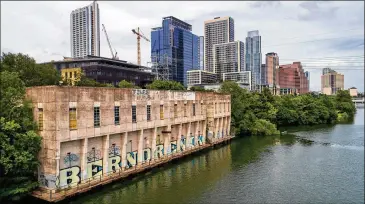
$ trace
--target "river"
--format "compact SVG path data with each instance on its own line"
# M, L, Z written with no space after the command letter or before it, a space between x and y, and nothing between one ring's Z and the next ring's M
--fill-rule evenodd
M73 203L93 203L97 204L118 203L364 203L364 108L358 110L354 121L350 124L340 124L333 126L326 126L318 128L305 128L295 133L296 136L290 135L271 137L247 137L233 140L230 144L200 153L137 177L129 181L121 181L67 201Z

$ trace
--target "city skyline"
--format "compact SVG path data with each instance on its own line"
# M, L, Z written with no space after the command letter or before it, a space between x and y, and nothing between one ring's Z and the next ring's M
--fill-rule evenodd
M251 30L259 30L262 40L262 59L267 52L279 53L280 64L289 64L295 61L300 61L304 66L304 70L310 72L310 88L314 91L319 91L321 86L320 78L322 68L329 67L345 75L345 89L355 86L360 92L364 92L364 70L343 70L349 68L363 66L363 58L356 57L350 58L344 56L364 56L363 44L364 19L357 16L364 16L364 2L231 2L222 9L218 2L209 2L212 11L207 11L205 6L208 2L184 2L188 8L177 7L180 2L147 2L142 4L138 2L98 2L100 10L100 23L108 26L108 34L121 59L136 63L136 41L131 29L140 27L145 33L149 33L150 29L161 23L161 18L169 15L174 16L192 25L193 33L200 36L204 35L204 21L220 16L231 16L235 22L235 40L244 41L247 36L247 32ZM2 52L22 52L30 55L40 62L62 59L62 56L71 56L70 49L70 14L72 10L86 6L91 2L1 2L2 8ZM141 41L142 65L146 65L150 60L150 43ZM101 57L111 57L105 36L100 33ZM123 22L123 26L117 19L129 19ZM24 18L18 13L25 14L30 17ZM345 15L350 12L354 15ZM186 11L192 9L191 13Z

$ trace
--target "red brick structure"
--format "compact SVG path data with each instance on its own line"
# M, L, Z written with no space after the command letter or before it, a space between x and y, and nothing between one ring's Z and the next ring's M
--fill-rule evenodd
M293 62L293 64L281 65L280 64L279 71L279 78L280 94L293 94L295 93L300 94L304 94L309 92L309 81L305 74L301 64L301 62Z

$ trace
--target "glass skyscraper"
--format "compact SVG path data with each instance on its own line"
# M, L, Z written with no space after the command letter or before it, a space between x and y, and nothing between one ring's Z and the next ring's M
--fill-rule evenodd
M160 74L167 74L166 79L176 81L181 83L185 86L187 86L187 70L200 69L199 50L199 36L193 34L191 25L176 18L171 16L167 17L164 17L162 23L162 27L153 28L151 32L151 59L153 66L157 66L169 71L166 73L157 73Z
M246 69L247 71L251 71L252 77L252 90L259 90L259 87L261 83L261 68L262 64L261 43L261 37L258 30L254 30L256 31L249 31L248 33L248 37L246 37L246 61L245 59L246 65Z

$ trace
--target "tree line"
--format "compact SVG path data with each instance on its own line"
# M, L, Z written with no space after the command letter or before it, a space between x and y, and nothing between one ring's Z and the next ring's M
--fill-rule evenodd
M270 90L266 88L260 93L254 92L250 92L240 87L234 82L227 81L222 84L220 92L224 93L231 94L231 115L232 127L236 135L270 135L279 134L278 128L288 126L312 125L325 124L333 124L337 122L343 122L353 119L356 109L348 90L340 91L334 96L329 96L321 94L317 95L311 93L299 95L291 95L275 96L271 94Z

